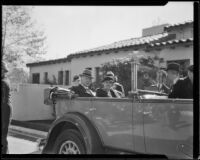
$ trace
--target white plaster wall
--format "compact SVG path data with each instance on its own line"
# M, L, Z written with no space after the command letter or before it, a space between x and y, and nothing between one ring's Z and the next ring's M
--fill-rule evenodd
M31 84L25 83L27 84L19 84L17 91L15 91L11 92L11 103L13 107L12 119L21 121L36 120L44 120L53 119L54 117L52 116L53 110L54 109L50 106L44 104L44 89L49 87L49 85L35 84Z
M164 25L152 26L154 27L144 28L142 31L142 36L147 36L152 35L159 34L164 32L164 27L168 25L169 24L162 24Z
M92 73L94 77L95 75L95 67L100 67L101 65L102 64L106 62L112 61L113 59L126 57L134 51L120 51L116 53L112 52L109 54L95 55L91 57L92 56L89 56L77 58L72 59L71 64L72 78L75 75L82 73L85 68L90 67L92 68ZM144 51L140 51L140 55L142 53L144 53Z
M192 26L187 27L174 29L168 33L176 34L176 39L182 39L193 38L193 30Z
M65 81L65 71L68 70L69 70L70 72L71 68L70 62L66 62L64 63L52 64L46 65L42 65L31 67L30 68L30 79L32 83L32 73L40 73L40 83L43 84L44 84L44 72L48 72L48 78L51 80L54 78L51 76L55 75L57 81L58 79L58 71L62 71L64 72L63 81L64 83Z
M159 52L159 56L164 58L164 60L177 60L190 59L190 65L194 64L193 63L193 46L187 47L181 46L177 46L175 49L167 48L164 49Z
M102 54L104 55L98 56L98 55L90 57L90 56L78 58L73 59L71 63L72 78L75 74L80 74L83 70L83 69L87 67L91 67L93 72L93 76L95 76L95 67L101 66L103 63L111 61L112 59L126 57L132 52L130 51L122 51L122 52L107 54L109 55ZM165 58L163 59L167 61L170 60L177 60L190 59L190 64L193 64L193 48L192 46L188 47L180 46L176 46L175 50L168 47L165 48L160 51L154 51L156 50L149 52L139 51L138 55L139 54L142 54L152 56L157 55L160 57Z
M40 83L43 83L43 80L44 72L48 72L48 76L51 80L52 79L52 75L55 75L58 80L58 71L63 70L63 71L68 70L70 70L70 74L71 82L74 75L80 74L85 68L90 67L92 68L92 73L95 78L95 67L100 67L102 63L108 62L113 60L111 59L121 58L129 56L129 54L133 53L133 51L120 51L116 53L112 52L109 54L96 55L77 58L73 58L71 62L70 62L55 64L41 66L31 67L30 72L32 76L32 73L40 73ZM190 59L190 64L193 64L193 46L187 47L181 46L177 46L173 49L167 46L168 47L163 48L161 51L153 50L149 52L145 52L142 50L138 51L138 54L143 54L151 56L158 55L159 57L163 57L165 61L171 60L175 60ZM67 87L71 86L71 84Z

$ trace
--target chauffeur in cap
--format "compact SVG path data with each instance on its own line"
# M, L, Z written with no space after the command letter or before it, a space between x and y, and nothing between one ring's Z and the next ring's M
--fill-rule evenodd
M70 88L70 89L76 93L74 94L78 94L79 97L93 97L95 96L94 92L88 87L90 86L92 82L92 77L93 79L92 75L91 70L87 69L85 69L81 75L80 73L81 80L80 84L78 86L74 86Z
M170 63L169 65L168 63L167 71L168 75L167 76L169 80L173 83L171 91L169 95L168 94L168 98L180 98L185 99L189 98L188 95L188 88L185 83L184 79L181 79L179 78L180 66L178 63Z

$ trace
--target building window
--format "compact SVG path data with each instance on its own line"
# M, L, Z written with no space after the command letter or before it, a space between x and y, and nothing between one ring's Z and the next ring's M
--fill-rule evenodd
M40 82L40 74L38 73L33 73L32 76L32 83L35 84L39 84Z
M48 72L44 72L44 83L47 84L48 82Z
M190 64L190 59L185 59L181 60L175 60L167 61L167 64L174 62L180 64L180 77L184 77L187 76L187 69Z
M96 83L97 82L101 81L100 80L100 73L99 75L100 71L100 67L96 67L95 70Z
M63 85L63 71L59 71L58 74L58 85Z
M69 78L70 78L69 74L69 70L66 70L65 73L65 85L69 85Z

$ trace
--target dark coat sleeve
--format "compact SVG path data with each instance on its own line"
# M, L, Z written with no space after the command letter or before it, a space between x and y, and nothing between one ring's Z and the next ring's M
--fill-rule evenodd
M76 86L71 86L73 87L69 87L68 89L74 92L75 93L76 93L75 90L76 90Z
M2 89L1 87L2 95L1 107L2 119L2 133L3 135L7 135L8 129L8 128L10 121L12 113L12 108L10 100L11 95L10 94L10 87L9 82L5 81L2 81L2 87L1 85Z
M192 92L190 91L189 91L187 82L184 80L178 80L176 84L173 86L173 90L172 91L169 95L168 98L178 98L187 99L191 98L191 96L189 92Z
M71 90L74 91L75 94L78 94L79 97L95 97L91 94L87 93L85 89L80 85L78 86L71 87Z
M185 96L184 97L188 99L192 99L193 97L193 86L189 78L188 77L184 79L183 82L185 84L183 84L185 91L185 95L184 93Z
M108 97L107 92L102 89L98 88L96 91L96 97Z
M10 104L10 85L8 81L4 80L2 82L2 103L5 104Z
M173 88L171 92L168 96L168 98L180 98L180 82L179 79L175 85L173 85Z

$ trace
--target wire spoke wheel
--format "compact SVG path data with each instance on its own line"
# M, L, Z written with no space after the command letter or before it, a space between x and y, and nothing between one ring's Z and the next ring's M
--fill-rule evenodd
M77 145L77 144L72 141L68 140L69 141L64 141L61 145L60 149L59 150L59 154L81 154L81 153Z

